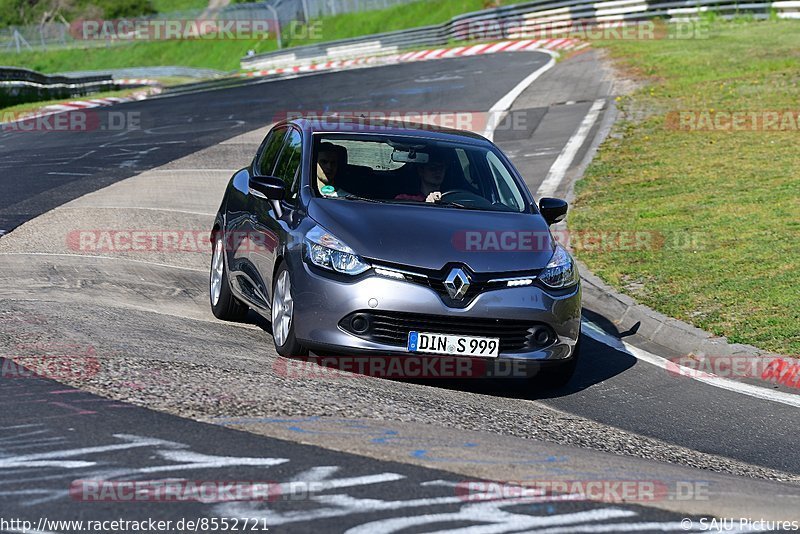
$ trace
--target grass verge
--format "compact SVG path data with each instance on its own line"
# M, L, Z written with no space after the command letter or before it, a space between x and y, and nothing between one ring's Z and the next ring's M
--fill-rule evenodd
M578 257L608 283L656 310L737 342L794 355L800 354L800 154L800 124L785 123L786 131L679 131L668 127L666 116L670 111L693 110L715 116L721 111L793 110L797 118L800 90L800 21L715 22L708 39L596 43L607 48L623 70L648 80L647 86L619 102L622 117L576 188L577 198L569 222L572 231L623 230L653 233L657 246L636 250L578 250Z

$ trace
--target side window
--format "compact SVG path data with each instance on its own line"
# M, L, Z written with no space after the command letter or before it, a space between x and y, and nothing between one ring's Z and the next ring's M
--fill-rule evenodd
M278 156L280 152L286 132L286 128L277 129L272 131L269 138L264 146L257 164L257 170L260 176L269 176L273 174L273 170Z
M285 199L291 203L296 199L299 189L299 184L302 149L302 139L299 131L292 129L284 140L283 147L274 172L274 176L282 179L285 183L287 195Z

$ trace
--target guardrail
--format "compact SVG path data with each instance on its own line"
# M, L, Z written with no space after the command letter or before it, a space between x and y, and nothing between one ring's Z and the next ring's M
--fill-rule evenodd
M81 96L101 91L115 89L117 84L110 75L89 76L77 78L61 76L49 76L28 69L7 67L0 67L0 108L21 103Z
M755 1L740 3L724 0L610 0L595 2L584 0L536 0L529 2L464 14L442 24L348 39L244 57L240 62L242 68L247 70L309 65L333 59L351 59L367 55L395 54L400 50L415 47L431 47L442 46L455 41L465 41L537 38L546 30L552 30L560 25L566 28L572 23L607 25L624 24L658 18L668 21L686 21L696 19L705 13L713 13L724 19L746 14L756 18L800 18L800 0L786 0L773 2Z

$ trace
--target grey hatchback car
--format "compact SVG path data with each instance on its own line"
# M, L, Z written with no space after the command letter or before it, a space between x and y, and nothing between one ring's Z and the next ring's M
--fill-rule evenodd
M518 365L529 376L542 372L548 386L563 386L573 375L579 352L581 304L580 276L571 255L552 237L549 226L565 218L568 205L562 200L542 197L537 205L517 170L496 146L478 134L423 125L353 119L317 120L301 118L276 124L264 139L250 165L234 174L226 190L212 230L213 253L209 288L212 311L221 320L241 320L250 308L270 320L277 353L289 357L316 354L354 354L365 357L403 357L461 358L488 363L491 370L501 363Z

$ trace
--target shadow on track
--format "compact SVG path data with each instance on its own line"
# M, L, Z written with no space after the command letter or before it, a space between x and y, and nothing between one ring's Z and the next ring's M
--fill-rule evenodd
M521 378L485 378L453 379L431 378L426 379L412 378L385 378L390 380L488 395L532 400L561 397L573 394L605 381L624 372L634 366L637 361L635 357L612 348L583 334L581 338L581 355L574 375L567 385L556 389L548 387L546 370L538 376L527 379ZM615 325L594 313L584 309L584 317L611 335L622 338L635 333L635 328L625 332L619 332ZM263 329L267 335L271 337L271 323L256 313L251 311L244 322L256 325ZM328 354L314 354L318 356L328 356Z

